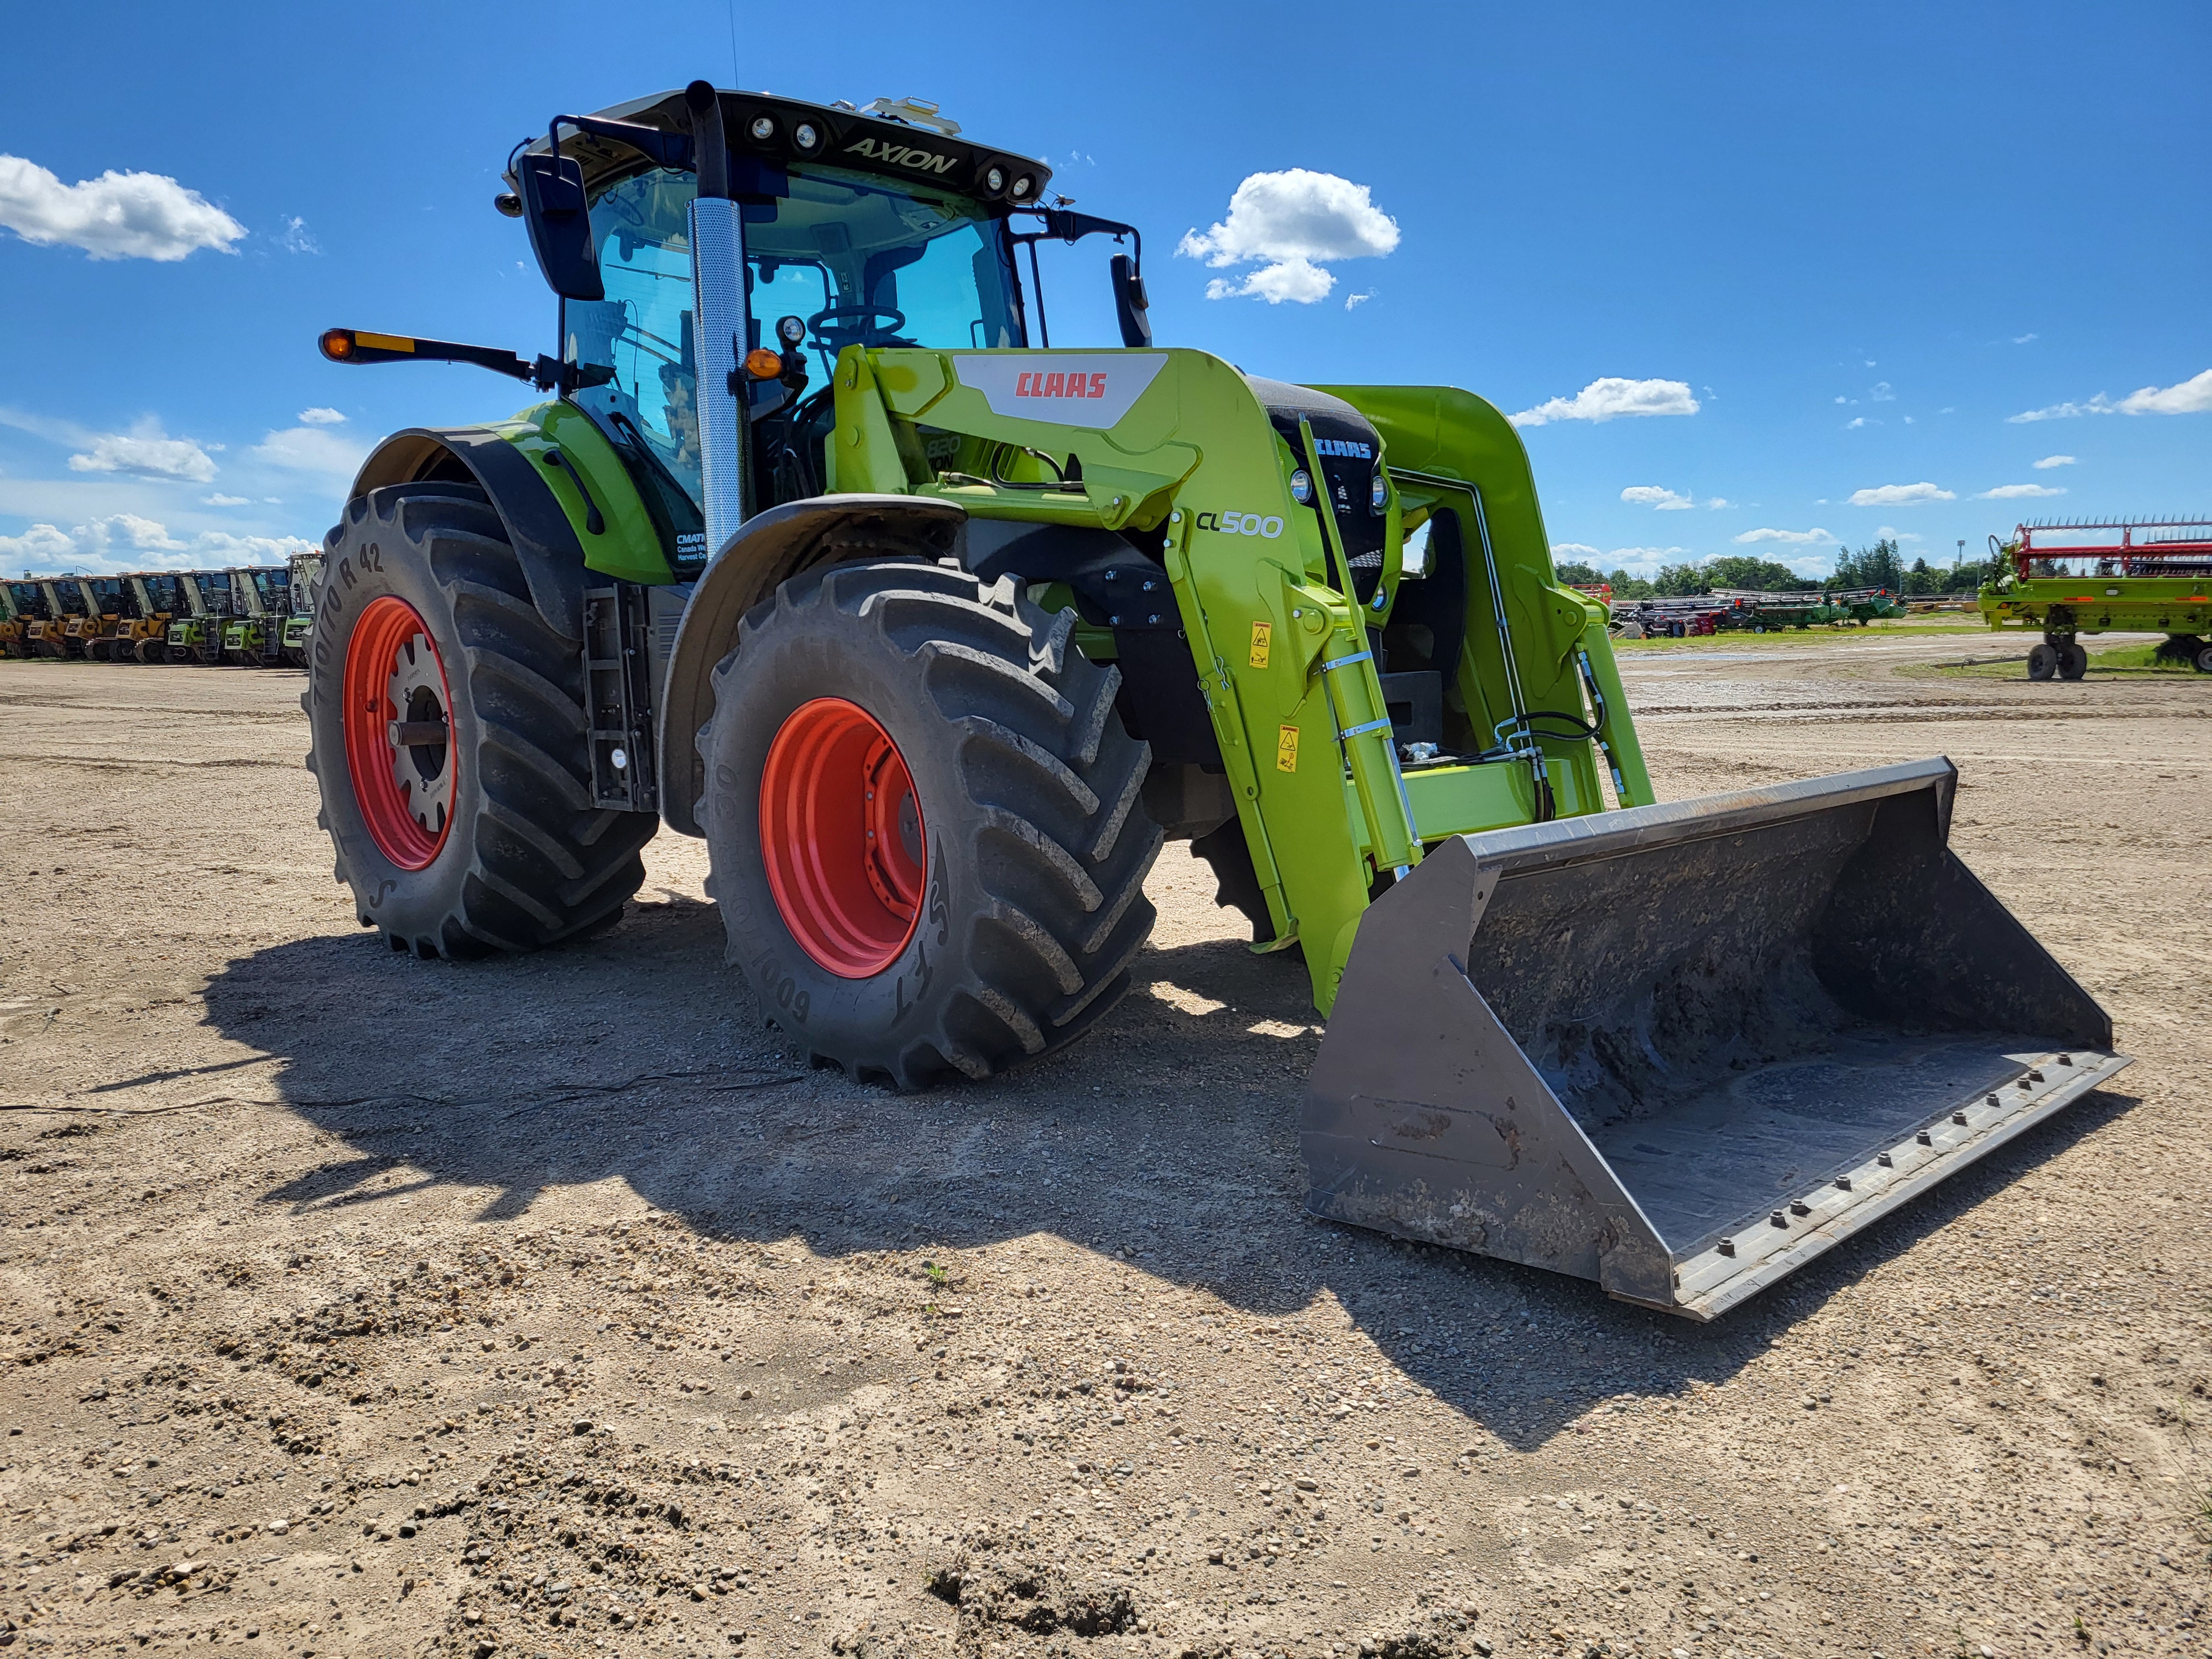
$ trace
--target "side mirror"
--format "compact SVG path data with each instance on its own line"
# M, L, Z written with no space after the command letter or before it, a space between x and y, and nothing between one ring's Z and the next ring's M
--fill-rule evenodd
M1148 298L1142 277L1136 273L1129 255L1115 254L1110 261L1111 283L1122 343L1131 349L1150 348L1153 338L1148 314Z
M548 284L563 299L597 301L605 298L586 206L581 164L553 153L526 153L520 157L519 173L522 208L533 251Z

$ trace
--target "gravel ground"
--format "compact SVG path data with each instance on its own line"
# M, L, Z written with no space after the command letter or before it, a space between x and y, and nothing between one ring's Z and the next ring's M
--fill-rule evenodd
M1078 1049L996 1083L904 1098L802 1068L723 965L697 842L656 840L640 902L610 935L538 958L457 966L397 957L356 927L315 817L292 673L0 664L0 1644L41 1655L235 1647L270 1655L1334 1656L2201 1653L2208 1552L2208 918L2212 679L2045 684L1938 672L1991 641L1860 636L1834 643L1638 649L1626 671L1663 799L1943 751L1964 769L1954 845L2112 1013L2136 1066L2097 1095L1709 1328L1607 1302L1592 1285L1306 1221L1294 1124L1319 1032L1295 966L1249 956L1180 848L1151 883L1163 920L1132 994Z

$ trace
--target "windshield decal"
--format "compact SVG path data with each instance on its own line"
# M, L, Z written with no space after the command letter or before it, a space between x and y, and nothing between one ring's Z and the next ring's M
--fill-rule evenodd
M1125 352L1080 354L1034 351L1006 356L954 356L960 384L981 392L994 414L1050 423L1102 429L1116 425L1158 376L1168 360L1165 353Z

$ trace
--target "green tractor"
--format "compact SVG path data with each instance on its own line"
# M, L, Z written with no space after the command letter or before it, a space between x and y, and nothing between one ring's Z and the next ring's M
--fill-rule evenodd
M1702 1318L1720 1312L2118 1070L2108 1019L1945 848L1955 774L1943 760L1657 806L1596 605L1558 581L1522 443L1491 403L1447 386L1293 386L1152 341L1137 228L1054 202L1041 162L969 141L930 104L821 105L696 84L587 116L562 115L514 156L500 210L521 221L561 310L557 356L340 328L322 337L333 362L469 362L552 394L502 423L398 431L366 461L325 545L303 704L337 876L392 951L451 959L549 946L615 924L659 827L704 839L729 951L769 1017L814 1059L903 1089L992 1074L1078 1039L1127 991L1155 919L1144 879L1165 838L1189 840L1262 951L1303 971L1330 1025L1305 1106L1304 1140L1315 1213L1598 1279L1615 1296ZM1107 237L1118 343L1050 344L1036 246Z
M283 634L291 612L289 569L285 567L238 567L228 572L232 607L222 631L221 659L238 666L273 666L283 661Z
M179 608L173 615L167 631L167 660L172 663L216 665L222 662L223 630L231 611L231 584L228 572L220 570L179 572Z
M280 644L283 659L290 666L305 668L312 640L316 593L324 557L319 551L292 555L288 560L289 582L287 592L289 608L281 623Z

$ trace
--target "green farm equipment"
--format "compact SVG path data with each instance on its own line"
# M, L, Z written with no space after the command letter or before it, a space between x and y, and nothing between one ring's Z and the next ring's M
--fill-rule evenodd
M222 660L235 666L273 666L283 661L283 633L291 612L288 567L240 567L228 572L232 599L231 610L222 635Z
M169 622L167 636L167 658L169 662L216 666L222 661L223 632L232 611L232 586L228 572L220 570L179 572L179 592L183 605Z
M345 329L322 337L334 362L471 362L555 394L504 422L396 432L368 459L325 546L304 704L337 875L392 950L432 959L542 947L611 925L645 877L640 851L660 826L704 839L730 959L796 1047L900 1089L993 1074L1082 1035L1123 995L1155 919L1143 882L1164 838L1188 839L1265 951L1301 966L1329 1024L1302 1126L1314 1213L1599 1279L1616 1296L1702 1318L1717 1313L2116 1072L2109 1020L1945 847L1955 773L1944 761L1656 805L1597 605L1557 581L1524 447L1491 403L1445 386L1291 386L1152 339L1137 230L1053 202L1041 163L967 141L927 103L823 106L696 84L586 117L563 115L515 156L501 210L522 221L563 317L558 357ZM1049 344L1036 246L1108 236L1118 347Z
M2009 543L1990 538L1998 574L1979 590L1978 605L1990 628L2039 629L2042 641L2028 653L2029 678L2078 680L2086 675L2089 660L2078 636L2112 631L2157 632L2167 635L2159 654L2212 674L2212 520L2169 520L2022 524Z
M292 555L289 560L288 610L281 625L280 646L283 661L295 667L306 667L312 641L316 595L324 559L320 551Z

